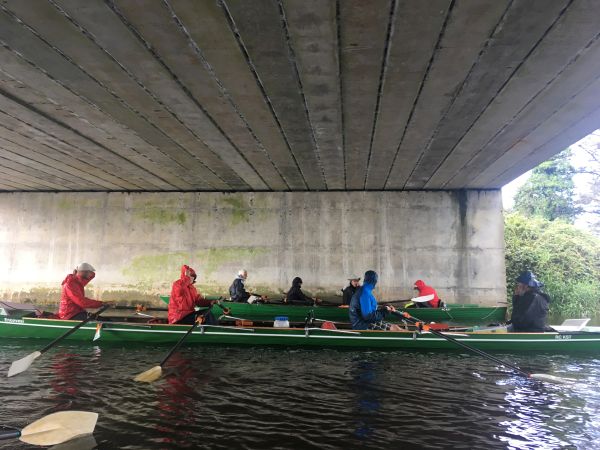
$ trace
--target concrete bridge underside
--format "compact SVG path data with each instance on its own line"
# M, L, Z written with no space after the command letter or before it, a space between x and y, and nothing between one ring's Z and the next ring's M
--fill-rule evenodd
M406 190L497 188L597 128L600 122L600 1L584 0L176 0L155 1L3 0L0 4L0 191L243 191Z

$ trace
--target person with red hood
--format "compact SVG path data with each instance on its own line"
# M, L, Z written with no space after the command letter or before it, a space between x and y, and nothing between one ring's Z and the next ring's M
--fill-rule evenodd
M84 288L95 276L95 271L94 267L87 263L80 263L74 271L65 278L62 283L62 291L58 317L63 320L85 320L87 316L86 308L99 308L106 303L85 297Z
M417 303L417 306L423 307L440 308L440 299L436 291L433 287L426 285L423 280L417 280L414 284L414 289L418 290L420 296L424 296L433 294L434 298L430 301L426 302Z
M186 324L193 325L198 314L195 310L195 306L205 307L210 306L216 302L207 300L196 290L194 284L197 278L196 271L187 265L181 266L181 277L173 283L168 308L168 320L170 324ZM205 317L205 323L210 324L215 324L218 322L209 311Z

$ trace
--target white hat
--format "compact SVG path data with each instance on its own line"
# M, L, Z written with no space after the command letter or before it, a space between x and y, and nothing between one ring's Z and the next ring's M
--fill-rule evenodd
M90 264L85 262L80 264L76 267L77 272L78 271L90 271L94 272L96 271L94 267Z
M351 281L354 280L358 280L358 282L361 278L361 277L354 275L353 275L347 279Z

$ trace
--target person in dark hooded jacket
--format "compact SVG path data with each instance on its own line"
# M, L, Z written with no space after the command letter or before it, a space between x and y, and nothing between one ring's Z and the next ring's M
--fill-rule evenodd
M400 331L400 329L397 325L388 323L384 319L390 312L394 312L395 308L391 305L379 306L373 294L373 290L378 281L378 277L375 271L370 270L364 273L364 284L357 289L350 302L349 313L349 318L353 329L358 330L369 330Z
M318 299L310 297L303 293L301 289L301 286L303 282L300 277L295 277L292 282L292 286L288 292L286 298L287 303L291 304L302 305L314 305L318 300Z
M522 332L541 332L549 330L546 323L549 307L550 297L545 293L540 290L544 284L537 280L534 274L530 271L525 271L519 275L512 300L512 307L511 324L508 328L509 331Z
M349 305L352 297L356 291L359 287L360 277L354 276L348 279L349 283L347 287L342 290L343 295L342 300L342 305Z

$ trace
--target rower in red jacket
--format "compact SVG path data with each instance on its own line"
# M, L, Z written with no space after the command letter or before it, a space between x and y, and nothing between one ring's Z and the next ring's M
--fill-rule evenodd
M188 324L193 325L198 314L195 310L195 306L205 307L210 306L216 302L207 300L198 292L193 284L195 283L197 276L195 271L187 265L181 266L181 278L173 283L168 308L168 320L170 324L176 323L179 324ZM209 311L206 317L205 323L216 325L217 321Z
M62 292L58 315L59 318L65 320L85 320L87 316L86 308L98 308L104 305L104 302L99 301L85 297L84 288L95 276L95 270L89 263L82 263L70 274L62 281Z
M424 281L420 280L417 280L414 285L414 289L418 290L420 296L424 296L433 294L434 298L427 302L417 303L417 306L425 307L438 308L440 307L440 300L436 291L433 287L426 285Z

